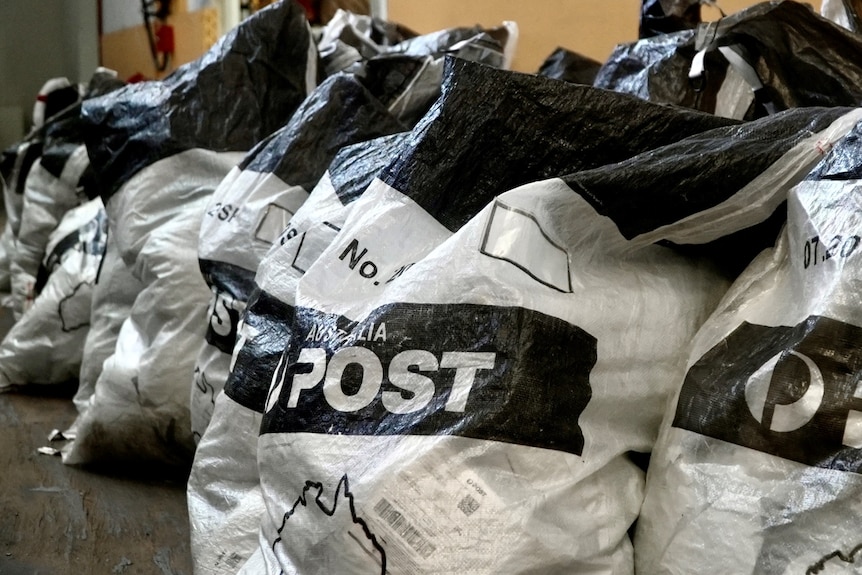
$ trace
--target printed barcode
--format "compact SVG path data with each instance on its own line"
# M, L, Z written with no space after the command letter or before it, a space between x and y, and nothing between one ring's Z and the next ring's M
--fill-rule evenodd
M467 495L459 502L458 507L466 516L469 516L479 509L480 505L478 501L470 495Z
M375 510L382 519L387 522L398 535L415 551L423 558L427 559L437 548L431 543L395 508L385 499L381 499L375 506Z

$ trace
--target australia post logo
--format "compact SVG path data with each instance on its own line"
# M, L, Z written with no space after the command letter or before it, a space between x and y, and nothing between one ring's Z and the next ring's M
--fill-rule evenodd
M795 327L770 327L744 323L691 367L684 382L673 424L677 427L813 466L862 473L862 328L824 317L812 316Z
M597 360L596 339L583 330L560 319L522 308L461 304L394 304L381 307L360 323L305 308L297 308L289 345L273 371L261 433L299 432L356 435L453 435L527 445L581 454L585 443L578 419L592 396L588 377Z

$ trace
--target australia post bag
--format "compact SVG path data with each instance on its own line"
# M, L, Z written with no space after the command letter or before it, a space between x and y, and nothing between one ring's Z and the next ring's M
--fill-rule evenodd
M197 269L197 248L200 225L209 198L220 181L254 145L286 122L312 88L315 75L315 54L303 8L293 2L282 2L260 11L225 36L204 56L182 67L162 81L134 84L83 104L82 117L87 124L87 147L110 222L111 236L121 260L142 285L118 334L115 354L107 359L77 425L77 438L64 452L65 463L82 463L101 459L147 461L187 465L194 447L191 431L189 400L198 341L194 335L204 333L210 292Z
M65 213L87 200L83 193L89 163L85 146L80 143L70 151L46 144L42 157L35 162L26 179L19 231L10 265L14 313L19 316L32 304L37 294L37 275L41 262L46 255L46 248L51 234L59 225ZM66 152L65 157L57 158L59 152Z
M480 38L461 41L458 36L438 33L410 40L410 49L393 49L394 56L379 56L353 64L349 73L333 73L310 95L285 126L250 153L245 159L220 185L211 201L201 229L200 256L203 275L213 291L206 340L199 353L191 399L193 433L198 439L208 423L215 397L221 390L227 377L227 367L236 336L236 326L250 292L255 271L263 255L314 186L340 147L387 134L410 129L440 95L444 58L438 54L457 44L459 56L469 59L483 56L468 48Z
M35 163L37 163L42 153L44 142L44 130L34 130L23 140L4 150L0 154L0 176L4 180L3 199L5 222L3 230L0 236L0 287L7 291L11 290L11 260L14 255L16 238L20 227L24 192L27 176Z
M653 173L639 199L660 215L634 229L643 210L636 193L627 199L600 179L627 167L626 162L528 186L492 199L477 215L465 218L472 201L445 204L431 191L406 195L396 189L406 181L385 173L357 200L336 238L298 282L285 348L272 371L258 443L258 462L267 514L262 523L260 549L241 572L451 572L463 569L520 572L560 569L633 572L633 555L627 532L640 508L644 478L633 454L650 452L674 378L682 375L689 341L727 286L713 268L662 246L661 229L727 202L759 177L793 180L796 172L785 164L809 166L819 156L814 141L848 111L819 110L776 117L752 126L716 128L631 158L636 165L690 170L689 187L669 191ZM711 178L703 166L738 167L711 195L688 193ZM769 146L750 147L772 133Z
M96 196L98 192L93 189L95 182L84 142L85 124L81 118L82 101L51 116L41 129L44 139L41 156L33 165L25 180L15 243L10 264L13 307L16 314L22 313L39 293L44 282L37 278L41 261L49 255L47 248L49 241L68 211ZM84 101L109 93L124 85L110 72L100 68L92 77L83 96Z
M237 322L253 287L254 274L261 259L308 196L336 154L343 146L404 130L402 126L353 74L340 73L330 77L314 90L284 126L248 154L217 187L207 207L200 230L199 258L202 275L212 291L208 326L198 354L191 393L192 431L197 439L201 436L209 421L216 394L220 393L227 378L228 366L236 337Z
M726 287L718 273L665 247L649 246L630 254L618 229L559 179L504 193L454 233L379 180L358 200L375 212L354 209L333 243L299 281L290 342L273 375L257 446L261 484L268 512L261 526L260 552L245 573L263 563L267 572L364 573L538 572L552 569L632 573L632 552L627 533L639 510L644 474L629 455L649 452L670 381L682 370L683 348ZM432 236L439 245L405 266L400 256L424 250ZM334 288L346 296L333 298Z
M238 326L238 340L225 393L216 398L212 421L199 444L189 484L189 500L194 558L209 557L208 567L227 569L249 557L248 542L258 529L259 519L249 512L263 507L255 458L256 439L271 379L290 336L296 283L335 237L352 207L375 175L385 172L408 195L427 197L427 205L459 226L482 209L490 198L512 186L557 170L565 171L612 161L695 132L728 124L728 120L650 105L633 98L452 60L443 83L443 94L417 128L407 136L393 136L343 149L310 196L291 218L288 226L257 270L256 288ZM624 125L617 122L622 115L629 119ZM663 129L641 129L647 125Z
M256 446L266 389L263 385L261 394L252 393L253 387L238 384L255 369L253 359L234 378L232 397L224 393L216 394L213 401L211 424L207 426L197 447L188 485L188 502L191 531L192 558L195 566L210 573L233 573L257 548L260 518L264 511L256 457ZM390 161L394 153L407 137L406 132L347 146L341 149L307 199L290 219L290 224L263 259L287 257L291 264L282 266L268 264L265 268L281 270L276 276L256 277L248 283L255 287L247 296L250 300L236 329L244 348L243 357L279 355L284 335L280 327L285 307L274 298L259 294L277 293L292 303L296 284L303 271L303 264L288 247L294 237L302 234L305 247L321 253L334 235L320 232L333 231L342 225L351 204L366 188L370 182ZM225 374L237 362L227 355L223 359Z
M54 385L74 382L78 377L83 355L84 342L89 330L92 291L104 252L107 229L107 223L100 199L96 198L68 211L50 237L46 246L48 250L36 278L39 294L23 315L12 327L0 343L0 389L13 385Z
M467 220L474 226L469 233L481 237L487 226L474 222L474 218L469 215L478 198L469 195L477 190L493 190L493 186L508 174L503 170L486 180L475 175L481 173L487 176L490 171L487 164L467 162L451 153L447 159L451 164L431 160L440 149L422 146L423 140L433 142L446 138L446 129L458 125L449 114L455 114L443 105L433 113L437 114L437 126L430 122L426 125L421 122L416 131L419 135L409 142L413 145L402 152L382 176L355 203L342 230L334 235L334 240L318 259L310 258L308 272L300 278L292 306L284 301L283 282L276 281L290 273L283 270L290 261L303 263L299 267L305 267L305 260L301 255L303 247L294 252L299 255L282 260L281 265L267 265L275 262L268 255L257 272L261 287L265 284L272 292L265 294L262 288L258 301L270 299L268 318L260 312L261 322L250 327L249 311L262 308L254 304L247 310L245 326L242 329L233 374L244 371L251 381L247 381L243 391L249 392L255 382L271 382L268 402L258 391L244 397L238 393L230 379L226 388L228 399L239 398L240 401L255 400L265 403L262 431L258 444L262 491L269 511L261 530L260 551L247 562L244 573L258 570L277 573L284 569L285 572L359 572L376 564L380 570L387 551L374 545L384 538L396 546L389 549L388 556L391 562L393 557L402 563L387 563L392 573L407 569L446 573L467 566L456 558L466 556L466 547L485 544L487 540L496 539L497 531L486 539L474 539L464 544L464 548L439 552L434 559L430 559L436 549L443 547L440 532L435 526L424 532L414 530L426 518L428 509L435 508L440 492L454 485L447 482L450 471L443 471L446 464L440 463L442 476L429 474L429 483L438 483L439 490L428 485L427 499L417 505L427 505L424 515L415 509L411 513L419 513L414 523L404 517L403 502L390 507L392 501L376 502L379 505L377 518L353 517L349 512L345 516L344 511L334 516L340 519L324 524L315 522L321 518L336 513L332 505L340 500L342 504L352 508L348 501L352 501L354 492L348 485L354 485L354 481L370 481L373 484L384 474L396 475L401 465L398 455L388 449L398 443L395 451L402 453L400 449L413 453L422 453L424 448L433 451L437 448L419 446L446 445L425 461L421 466L410 471L416 476L428 475L427 468L434 468L440 461L446 461L451 453L459 453L461 439L432 437L435 423L417 425L414 429L407 423L391 423L399 419L397 416L389 422L399 431L384 431L390 411L376 399L378 393L387 393L387 401L396 415L403 415L402 421L409 420L412 412L418 420L430 413L444 412L451 396L451 386L455 380L472 387L479 372L495 371L495 362L488 367L489 356L476 351L472 344L456 344L458 337L494 338L483 329L495 332L500 329L517 339L522 329L530 331L524 326L538 324L547 319L562 331L553 332L559 336L557 340L566 340L573 344L581 335L576 326L566 325L557 312L547 318L529 305L525 309L509 309L521 306L525 293L534 292L544 285L547 292L542 293L563 295L548 295L554 302L544 312L550 309L566 309L562 302L574 297L568 284L568 272L557 274L537 270L522 257L495 251L496 248L487 248L497 256L491 255L487 261L506 262L506 266L519 271L528 281L516 287L506 287L508 282L495 275L488 283L499 289L500 301L478 287L483 284L476 276L487 272L485 257L481 254L475 260L454 248L438 258L431 257L451 241L469 232L459 229ZM490 573L502 569L502 563L495 563L487 558L497 556L506 562L506 569L515 571L550 568L550 565L564 564L568 569L604 568L618 572L632 572L631 549L625 532L639 509L643 476L627 455L614 455L640 450L641 452L649 451L661 417L661 412L669 391L668 382L672 380L673 373L681 373L685 344L726 286L719 275L712 270L680 256L667 249L648 246L631 260L621 256L624 261L638 262L638 257L646 257L651 263L644 262L631 264L638 268L650 269L653 265L659 270L668 265L667 271L675 278L667 283L663 280L651 287L671 299L662 304L662 317L670 322L661 326L667 327L681 318L675 314L693 314L686 320L679 321L676 326L689 325L679 329L690 330L680 337L679 347L667 352L675 358L664 364L662 375L656 377L665 383L651 387L645 386L653 391L645 391L636 403L644 407L640 443L633 439L639 432L620 430L620 438L627 436L632 440L629 450L617 445L595 461L605 461L610 467L602 471L596 470L597 475L585 482L595 486L587 489L604 489L597 486L605 481L614 481L610 491L621 495L618 500L605 500L606 524L592 523L592 532L607 526L601 542L586 542L595 536L584 535L582 547L561 542L578 540L581 532L573 531L561 536L560 540L544 542L543 553L550 549L548 559L536 556L522 557L522 563L508 561L513 557L500 551L500 548L481 547L480 558L474 564L481 563ZM344 399L350 401L350 396L360 401L368 399L370 403L355 409L344 403L339 404L348 414L343 419L337 408L331 415L326 397L320 398L320 386L311 385L311 379L329 370L329 360L334 359L342 347L368 346L370 356L359 350L371 367L368 370L346 359L336 360L336 373L351 379L352 383L345 384L351 391L344 393ZM539 210L553 213L586 235L576 244L588 252L599 235L587 222L608 222L560 181L550 185L559 192L557 199L564 197L580 203L564 213L554 201ZM740 150L749 141L741 133L748 134L753 142L763 137L757 132L743 132L742 130L714 133L711 139L705 134L700 138L692 136L693 142L679 142L680 148L691 152L692 157L703 157L703 152L712 149L712 161L724 155L723 149L734 143L734 134L739 140L735 156L731 156L738 162L748 155ZM292 417L284 402L290 402L290 389L296 390L297 377L308 376L309 396L322 400L318 414L307 413L289 430L268 427L272 414L285 414L282 422ZM367 534L354 551L365 546L369 551L368 555L360 549L357 556L350 551L341 553L329 546L340 547L339 537L347 538L346 524L364 525L370 521L380 525L391 519L396 528L404 527L404 533L410 534L408 543L396 542L397 534L369 535L359 526L353 534ZM409 400L410 393L403 394L400 401L395 386L381 392L382 387L374 385L375 378L387 369L385 366L391 360L396 362L397 369L405 371L396 377L400 382L402 375L411 380L410 372L418 376L413 380L416 385L415 403L411 406ZM781 156L781 152L791 148L793 140L800 137L800 133L808 135L808 119L791 122L785 138L775 145L779 152L771 149L758 160L761 171ZM630 296L612 295L613 290L626 283L624 280L626 265L613 260L607 267L599 266L603 270L617 269L621 265L620 275L612 273L606 279L609 284L583 288L625 302ZM539 231L532 227L533 216L524 216L524 205L516 204L500 207L502 220L495 220L503 226L497 230L505 237L507 225L502 223L508 215L532 229L536 238L548 238L540 223ZM489 450L502 449L488 459L505 460L503 453L508 447L500 447L518 443L513 437L495 436L496 439L481 434L472 438L482 440L472 453L482 452L485 445ZM534 261L554 260L568 262L567 249L556 252L551 246L550 251L537 251L544 239L535 243L502 240L501 244L522 245L526 254L533 251L543 254ZM353 481L332 475L333 467L328 467L327 454L333 454L333 460L340 460L334 465L338 467L357 469L359 474ZM292 492L269 482L269 476L274 480L276 474L297 479L298 488ZM395 340L388 339L389 324L385 320L392 309L393 316L399 318L401 332ZM570 498L580 487L564 487L565 480L557 476L556 488L563 498ZM584 167L588 160L583 159L600 157L602 147L593 148L572 162ZM512 415L501 406L500 419L476 425L487 430L499 427L501 421ZM421 364L404 364L411 354L394 359L401 351L417 351ZM667 219L686 215L682 207L669 205L664 213ZM477 476L470 478L482 493L493 493L485 480ZM478 504L478 499L464 499L465 510L455 511L468 517L473 511L469 509ZM628 323L633 316L627 310L617 327L617 337L627 330L621 326ZM300 365L299 355L317 358L318 366L310 367ZM538 451L551 453L548 458L562 460L550 444L544 444ZM387 299L387 295L402 285L404 299ZM518 149L501 148L501 156L518 158ZM458 180L450 166L470 166L462 172L465 178ZM419 353L415 348L401 348L397 342L405 342L405 345L425 345L427 353ZM467 350L448 349L445 362L441 345L464 345ZM360 431L347 431L356 417L364 422ZM598 309L606 309L610 302L584 305L599 314ZM555 514L550 521L558 534L566 529L556 522L559 517ZM471 152L480 155L481 144L463 151L464 157L469 157ZM366 373L371 379L370 391L360 391ZM473 535L476 536L476 526L483 522L485 515L474 517ZM460 413L460 405L453 398L450 406L453 413ZM318 419L325 428L311 426L307 430L304 425ZM257 344L259 353L246 352L255 348L254 342L267 341L268 347ZM437 381L435 387L440 393L429 390L429 376ZM300 239L300 233L288 241L307 241L310 235L307 233ZM492 515L504 513L505 504L493 508ZM494 207L479 207L486 219ZM550 240L546 246L565 245L562 240ZM412 304L440 304L426 309L420 305L413 311ZM751 175L749 172L733 183L747 182ZM509 312L499 312L504 315L496 316L495 305L507 309ZM433 340L445 333L446 343L435 343ZM546 469L544 459L529 464ZM627 242L617 231L614 232L621 246ZM285 442L296 445L296 450L283 449ZM448 202L441 198L444 191L452 193ZM437 177L417 177L435 170ZM280 335L283 351L280 355L276 345ZM562 370L568 373L576 370L573 363ZM443 384L443 372L454 379ZM516 424L526 429L528 417ZM319 478L304 477L300 479L299 474L319 475ZM422 267L427 258L432 258L433 264ZM512 525L499 526L500 530L505 533ZM413 331L407 332L407 326L416 321ZM457 477L463 468L454 469L451 473ZM547 416L543 421L566 419ZM509 476L512 485L522 480ZM488 158L489 163L500 159L497 155ZM527 496L510 494L512 497L524 500ZM417 292L412 291L414 285L423 284ZM407 311L397 312L403 302ZM504 327L510 319L516 326ZM548 513L544 506L537 516ZM595 258L584 254L587 263ZM609 342L608 348L622 349ZM352 350L342 353L343 358L347 358ZM304 539L301 532L309 533L309 539ZM620 377L638 379L633 374ZM609 420L601 425L613 427ZM481 401L492 402L488 395ZM318 464L309 463L312 458L320 462ZM453 521L462 515L450 515ZM466 525L465 522L455 526L460 529ZM399 186L410 193L400 193ZM548 379L550 376L537 376L538 379ZM324 428L335 434L329 437ZM464 491L461 496L476 494ZM503 316L511 311L508 321ZM544 488L534 485L539 493ZM486 197L493 201L493 192ZM579 268L572 262L572 271ZM347 454L356 452L356 459ZM548 502L548 507L555 507L555 503ZM435 299L444 292L445 298ZM506 539L505 547L513 542ZM381 492L387 489L380 483ZM653 134L661 141L661 134ZM565 409L578 410L569 405ZM350 437L356 433L364 437ZM334 437L331 447L326 445ZM357 465L360 459L367 463ZM533 213L535 206L526 212ZM534 191L544 187L529 188ZM539 354L538 347L531 348ZM532 521L521 516L522 521ZM662 366L662 359L655 362ZM637 216L629 214L629 220ZM479 468L483 462L475 462ZM598 90L595 95L603 97ZM640 363L632 357L631 362ZM618 148L611 153L620 153ZM322 306L329 311L320 311ZM460 365L461 359L468 362ZM362 563L367 558L371 563ZM688 301L691 308L682 301ZM480 132L474 137L481 138ZM604 272L596 272L600 277ZM476 416L477 421L484 416ZM530 370L525 367L522 373ZM624 105L622 100L617 105ZM286 463L289 458L293 463Z
M786 227L775 246L759 255L733 285L717 309L694 339L686 370L667 413L650 466L645 503L635 539L637 566L642 573L693 573L720 572L759 575L858 573L862 570L862 537L858 529L862 512L862 308L858 287L862 268L862 213L859 208L861 131L858 125L788 197Z
M462 60L449 59L440 98L411 133L403 152L393 157L386 169L387 180L409 197L424 196L441 217L450 218L452 225L460 225L481 209L496 194L528 181L544 178L551 173L572 171L614 162L655 146L672 142L686 135L735 122L713 116L649 104L628 96L505 71ZM283 260L271 269L281 269L279 291L292 307L292 284L313 262L340 226L330 213L325 220L311 219L316 229L306 231L301 219L292 222L276 246ZM245 397L250 408L261 411L269 380L263 381L255 374L278 362L271 352L243 356L241 352L234 364L240 370L234 392ZM350 202L341 192L333 205L343 219L342 206ZM254 335L238 333L247 349L255 349ZM334 181L353 174L352 167L329 174ZM227 327L216 317L220 329ZM264 330L264 337L277 340ZM218 311L227 318L227 309Z

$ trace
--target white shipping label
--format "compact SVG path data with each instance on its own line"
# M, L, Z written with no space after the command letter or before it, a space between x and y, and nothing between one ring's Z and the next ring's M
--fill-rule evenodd
M385 483L385 489L380 489L367 498L371 508L360 507L361 513L371 528L385 543L387 558L387 573L394 575L417 575L435 570L441 565L464 563L463 558L455 562L440 557L440 553L450 553L454 550L468 552L457 540L464 539L470 541L478 560L490 551L496 556L505 552L511 542L506 532L514 538L518 530L507 528L503 502L483 478L462 461L461 457L450 448L439 446L396 473L393 479ZM359 532L350 535L354 541L363 541Z

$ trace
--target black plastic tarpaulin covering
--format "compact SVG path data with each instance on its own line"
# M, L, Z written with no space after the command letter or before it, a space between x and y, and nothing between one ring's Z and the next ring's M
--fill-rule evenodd
M202 148L219 152L246 150L281 126L303 100L314 81L315 58L304 10L293 0L277 3L259 12L225 36L201 58L179 68L164 80L134 84L104 97L86 102L81 113L88 125L87 144L91 162L97 169L100 193L106 201L137 171L161 159L194 148Z
M578 84L592 85L602 64L586 56L558 46L546 59L541 65L538 71L539 75Z
M529 182L617 162L649 149L674 142L688 135L733 123L729 120L695 112L651 104L626 95L531 75L508 72L456 59L448 59L441 97L413 131L409 145L386 170L382 178L387 184L411 197L453 231L477 213L497 194Z
M802 106L854 106L862 102L862 38L815 14L810 7L798 2L786 1L759 4L715 22L701 24L696 30L677 32L618 46L597 76L595 86L636 95L654 102L674 104L749 120L782 110Z
M405 130L403 126L387 112L383 104L352 75L339 73L323 82L308 98L284 127L280 129L249 154L239 166L241 170L272 173L291 185L298 185L309 191L313 188L339 150L344 146Z

